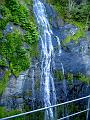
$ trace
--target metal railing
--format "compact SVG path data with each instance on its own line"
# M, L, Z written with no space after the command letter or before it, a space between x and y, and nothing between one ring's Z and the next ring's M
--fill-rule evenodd
M87 99L89 99L90 97L90 95L80 98L69 101L62 103L54 105L47 107L42 108L31 111L23 113L22 113L15 115L3 118L0 119L1 120L6 120L10 119L15 118L26 115L38 112L49 109L49 108L53 108L64 105L68 104L82 100ZM70 117L80 114L85 112L90 111L90 108L87 109L82 111L69 115L65 117L63 117L57 120L63 120Z

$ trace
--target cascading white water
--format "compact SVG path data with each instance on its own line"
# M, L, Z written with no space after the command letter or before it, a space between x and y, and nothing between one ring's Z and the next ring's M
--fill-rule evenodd
M16 88L15 92L20 94L21 92L22 94L23 87L25 80L25 78L28 72L28 70L19 75L19 77L17 79L16 84Z
M61 48L61 44L58 36L56 36L57 41L58 45L58 48L59 54L57 55L61 56L62 51ZM67 90L66 81L64 77L63 84L63 85L65 96L67 96ZM61 61L61 66L63 75L63 77L65 73L63 63Z
M67 90L66 81L64 77L63 84L64 91L66 98L67 96ZM62 71L63 75L63 77L65 73L63 64L61 63Z
M62 52L61 48L61 44L58 36L56 36L58 45L59 55L60 57ZM65 96L67 96L66 83L66 81L64 77L63 84L63 85ZM61 66L63 75L63 77L65 73L63 63L61 61Z
M64 97L65 101L67 101L67 84L65 78L66 77L64 77L63 81L63 85ZM56 36L57 41L58 45L58 56L61 56L62 51L61 48L61 44L58 36ZM68 115L67 105L64 105L63 113L63 117L65 116L69 116ZM63 76L66 76L65 75L65 72L64 67L62 62L61 61L61 65ZM66 119L69 120L69 118Z
M67 95L67 84L65 78L65 76L63 80L63 85L64 97L65 101L67 101L68 100ZM67 105L64 105L63 116L64 118L64 116L68 116L68 112L67 107L68 109ZM62 71L64 77L65 75L65 73L63 64L61 63ZM64 120L69 120L69 118L68 118Z
M45 7L43 3L39 0L34 0L34 13L37 20L39 31L40 36L41 40L41 56L42 60L40 61L42 61L41 66L41 82L43 89L42 93L43 91L44 105L45 107L50 106L53 104L56 104L56 98L55 89L54 82L53 78L51 74L51 67L53 54L54 52L53 53L54 49L53 51L52 39L51 35L53 34L51 28L50 30L50 25L48 21L47 17L45 13ZM54 109L50 108L49 109L45 111L45 120L52 120L54 119L54 115L53 110ZM52 99L51 97L52 95ZM53 99L53 103L52 101Z
M56 36L58 45L59 52L59 56L60 56L62 51L61 50L61 44L58 36Z

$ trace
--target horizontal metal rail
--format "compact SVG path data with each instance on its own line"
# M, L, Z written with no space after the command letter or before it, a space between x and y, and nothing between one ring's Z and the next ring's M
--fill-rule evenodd
M80 98L69 101L62 103L50 106L42 108L35 110L23 113L22 113L15 115L3 118L0 119L1 120L5 120L14 118L26 115L37 112L42 111L47 109L56 107L64 105L78 101L83 100L89 98L90 98L90 95Z
M69 118L82 113L89 111L90 109L86 109L86 110L81 111L67 116L59 119L57 120L63 120L67 118Z

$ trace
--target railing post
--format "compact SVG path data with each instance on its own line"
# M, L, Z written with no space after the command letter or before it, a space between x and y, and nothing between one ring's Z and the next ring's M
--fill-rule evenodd
M90 120L90 96L88 99L88 108L86 109L88 109L87 113L86 120Z

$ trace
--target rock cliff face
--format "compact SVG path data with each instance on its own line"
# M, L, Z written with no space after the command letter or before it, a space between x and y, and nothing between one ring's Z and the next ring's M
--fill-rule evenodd
M73 37L68 43L64 43L65 39L69 36L73 36L74 38L74 35L78 32L79 28L71 24L66 23L59 17L58 16L52 8L52 5L51 7L47 4L45 4L47 9L48 17L50 20L50 21L52 28L53 31L56 36L59 36L59 41L60 39L62 49L62 53L60 57L58 57L57 48L58 50L58 44L56 40L54 38L53 43L53 44L55 48L56 56L56 63L55 61L57 68L61 69L60 68L60 63L58 63L62 61L65 65L64 64L65 71L70 72L77 73L79 72L87 74L86 73L86 66L88 66L88 71L89 69L89 63L88 65L89 60L89 54L90 38L89 40L90 33L89 31L85 32L85 33L84 37L81 37L75 41L74 39L73 41ZM85 58L88 59L88 60L85 60ZM87 55L88 57L86 57Z
M85 32L85 36L75 41L72 39L69 43L65 43L66 38L69 36L73 36L78 32L79 28L71 24L65 23L57 14L54 10L51 5L49 5L46 3L44 3L46 9L47 17L50 23L53 34L52 37L52 42L54 49L54 61L55 65L51 65L54 66L51 72L54 80L56 92L57 103L64 102L68 100L71 100L80 97L84 96L89 95L90 91L90 40L90 33L89 31ZM32 57L31 64L25 71L20 73L17 78L14 74L11 74L15 71L9 74L9 79L6 86L5 90L2 93L0 97L0 106L4 107L9 111L16 109L21 111L37 109L37 108L44 107L44 104L42 96L41 85L41 60L41 56L37 55L37 51ZM27 31L21 28L23 27L13 24L13 22L9 22L3 31L4 36L5 35L9 32L13 32L14 29L19 29L23 35ZM87 105L87 99L86 101L82 101L79 105L79 103L75 103L74 108L71 104L70 108L67 108L69 113L76 111L78 110L76 109L82 109L86 107ZM6 66L0 66L0 81L1 83L6 72L7 71L9 71L8 61L6 61ZM29 45L25 42L23 42L22 47L27 50L31 50L31 45ZM39 54L41 51L41 45L40 38L38 44ZM33 50L32 48L32 52L34 53L36 49L35 50L35 46ZM60 114L62 114L61 108L59 108ZM2 19L2 14L0 14L0 19ZM64 82L66 86L66 88L64 88ZM85 116L84 116L82 120L85 120ZM81 104L82 108L79 108ZM2 40L5 41L4 37ZM29 56L30 57L28 53L27 56ZM2 56L0 56L1 60ZM66 94L65 92L66 89Z
M2 95L0 104L2 105L0 106L4 106L10 111L14 109L23 110L25 106L24 105L28 100L28 106L30 103L30 107L34 108L33 107L33 102L37 101L36 100L36 97L38 101L39 99L40 94L39 93L40 89L39 91L40 86L39 81L40 83L40 67L39 69L38 65L39 67L38 60L34 60L34 64L32 64L32 65L27 71L23 72L19 75L20 76L16 78L16 77L12 75L10 76L8 84L3 94ZM34 69L34 74L33 72ZM32 83L34 82L34 84ZM34 94L33 92L34 90ZM33 84L33 87L32 85Z
M24 103L25 105L28 98L32 107L33 99L32 92L34 88L32 86L33 78L31 77L35 77L35 90L36 88L38 92L39 83L38 84L37 80L39 81L40 79L40 75L39 71L40 71L36 64L38 60L36 59L38 55L38 34L36 26L34 19L33 8L33 1L31 0L26 0L28 1L22 0L9 0L11 1L6 0L2 0L1 2L0 0L0 109L2 110L4 106L7 111L17 110L21 110L24 109ZM36 61L34 65L33 64L32 59L34 58L35 60L33 61ZM34 68L34 76L32 76L32 72ZM0 118L3 117L1 112L0 117ZM32 66L31 64L32 61Z

